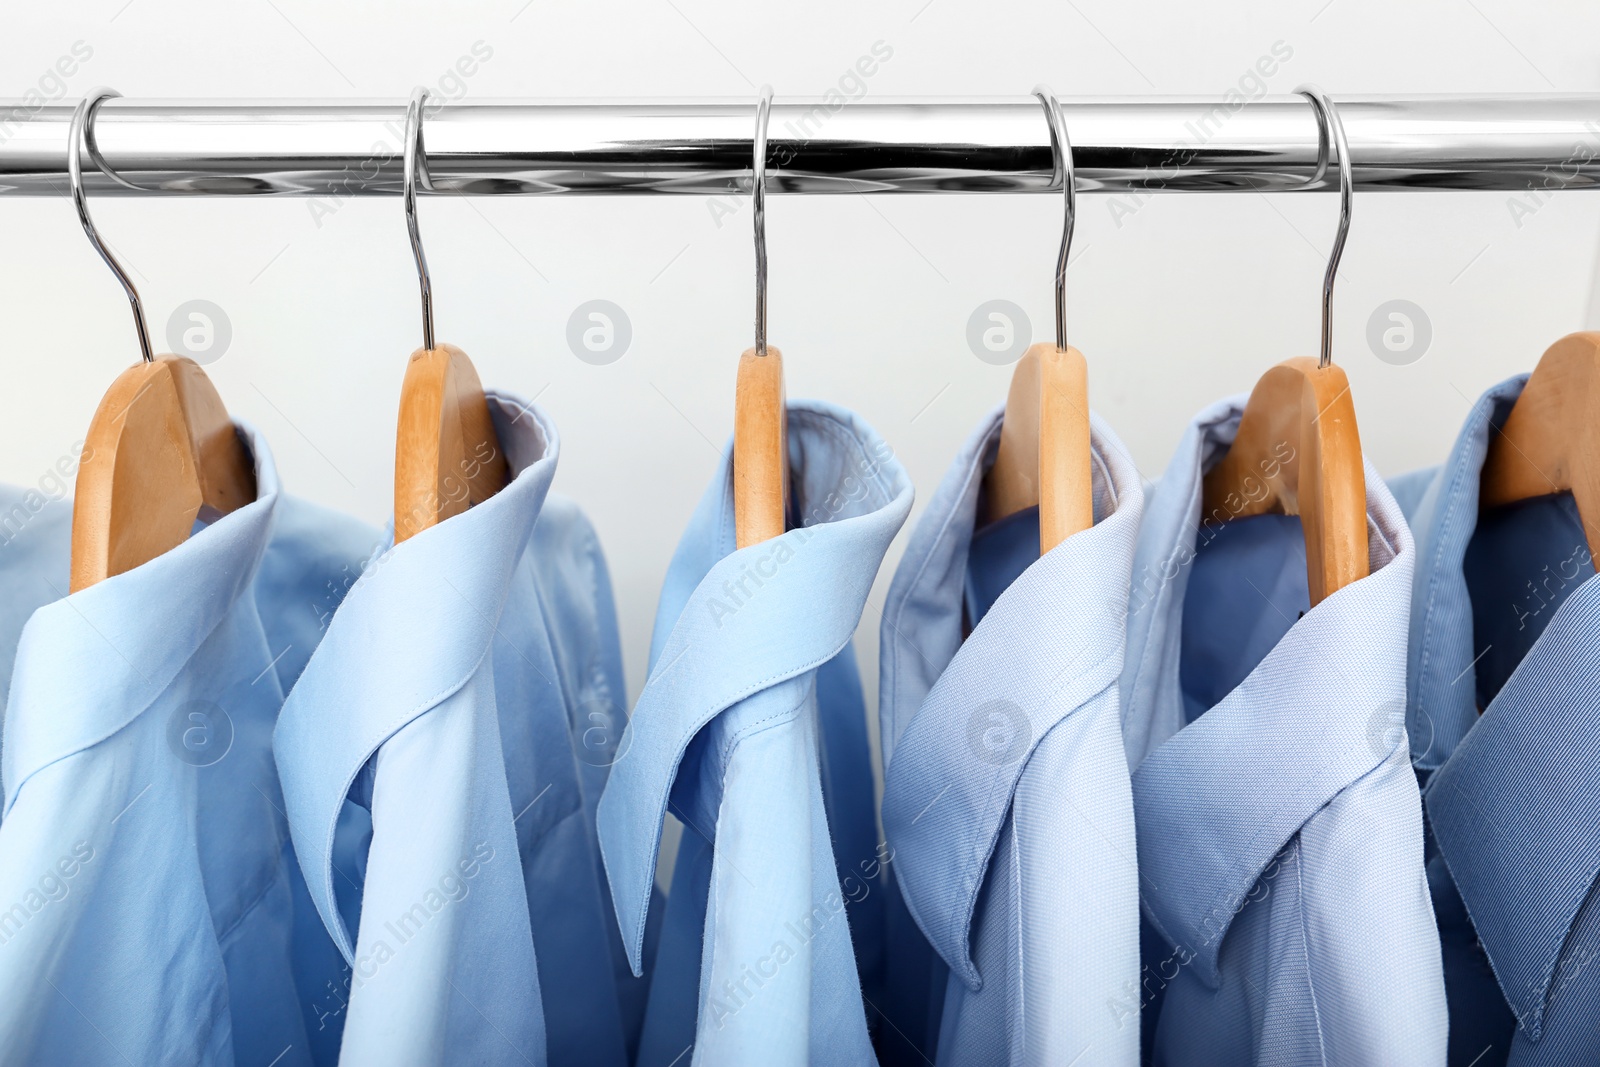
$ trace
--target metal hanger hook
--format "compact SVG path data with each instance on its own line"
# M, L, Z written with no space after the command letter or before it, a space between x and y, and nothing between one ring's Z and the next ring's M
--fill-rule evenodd
M417 214L417 187L432 192L422 135L423 112L428 93L426 88L419 87L413 91L407 111L405 138L403 198L408 231L418 273L422 305L424 348L431 351L435 346L431 280L421 240Z
M1054 290L1056 346L1063 351L1067 348L1065 316L1065 278L1075 222L1075 174L1072 148L1063 114L1057 99L1045 84L1035 86L1033 94L1044 105L1050 129L1053 158L1052 186L1059 175L1064 192L1064 224L1056 269Z
M763 85L760 90L756 114L756 126L753 143L752 172L752 195L756 275L755 350L757 356L767 356L767 261L764 212L768 121L773 94L771 85Z
M121 96L120 92L107 88L97 88L86 95L75 108L68 135L68 173L72 197L79 219L92 246L118 279L130 302L138 334L143 359L146 363L155 361L141 300L131 278L101 240L88 211L82 169L82 150L86 146L97 166L115 180L127 185L110 172L99 155L93 141L93 121L101 105L107 100Z
M1333 292L1334 284L1350 226L1353 201L1353 180L1349 149L1343 125L1333 101L1317 85L1305 84L1296 88L1295 94L1305 96L1311 103L1319 125L1318 167L1310 182L1320 182L1326 172L1330 151L1335 148L1339 172L1340 219L1336 236L1324 276L1322 299L1321 343L1318 367L1323 370L1331 365Z

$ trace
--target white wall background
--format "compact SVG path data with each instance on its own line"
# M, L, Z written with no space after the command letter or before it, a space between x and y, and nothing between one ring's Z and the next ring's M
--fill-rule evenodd
M782 95L820 95L879 40L894 51L868 85L868 96L1025 94L1041 80L1060 94L1223 94L1280 41L1293 52L1268 83L1274 94L1311 80L1333 93L1600 91L1600 6L1575 0L1306 0L1298 2L1116 4L1108 0L898 0L766 6L711 0L393 2L98 0L94 3L7 5L0 42L0 98L38 89L70 99L101 83L134 97L408 97L482 42L493 54L459 90L468 98L753 96L762 81ZM424 200L423 227L435 283L438 335L470 352L486 383L539 397L565 438L557 489L579 500L599 527L617 585L632 692L640 688L657 591L675 542L731 431L734 361L749 341L753 273L747 210L719 222L707 199L647 198ZM390 505L394 416L405 358L420 343L416 286L399 200L353 200L319 220L306 200L103 200L93 205L101 229L134 268L157 336L178 304L204 297L227 311L234 340L210 371L231 410L266 431L290 491L382 523ZM1047 333L1060 201L1043 197L775 197L769 198L770 336L785 350L790 395L823 397L861 411L896 449L925 501L979 415L1003 398L1011 370L981 363L966 346L965 322L976 305L1000 296L1029 309L1038 337ZM1438 460L1473 397L1590 319L1600 193L1539 198L1494 194L1360 195L1337 297L1336 358L1350 373L1366 449L1386 474ZM1162 195L1117 218L1107 197L1083 197L1068 299L1073 342L1089 356L1093 405L1118 429L1146 476L1158 476L1189 415L1217 397L1247 388L1273 360L1316 351L1320 275L1338 211L1334 196ZM0 286L9 386L0 397L0 480L34 484L82 435L103 390L138 354L125 300L85 240L67 200L0 200ZM633 346L618 363L598 368L576 359L564 341L568 314L593 297L619 303L633 322ZM1366 347L1365 322L1381 302L1414 300L1432 320L1433 346L1417 364L1391 367ZM857 642L870 689L874 688L878 618L869 606ZM48 72L79 41L93 53L62 86ZM903 534L870 601L880 604Z

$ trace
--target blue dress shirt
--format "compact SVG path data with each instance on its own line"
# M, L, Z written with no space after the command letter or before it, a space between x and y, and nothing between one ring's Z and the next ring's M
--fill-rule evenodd
M271 753L271 734L287 682L320 631L313 608L339 573L365 553L360 524L282 498L271 456L260 437L241 425L256 462L258 497L151 562L39 607L22 632L4 727L5 817L0 830L0 1056L4 1064L307 1064L314 1061L304 985L326 961L326 936L307 937L295 914L296 872ZM42 511L7 547L33 539L35 569L7 575L36 600L66 593L70 507L48 519Z
M1118 681L1123 662L1128 583L1144 499L1137 473L1117 437L1092 417L1092 453L1097 522L1040 557L1037 508L975 530L982 478L994 459L1004 411L996 410L968 440L914 531L888 596L882 621L880 719L886 765L883 822L892 853L889 868L909 913L948 969L935 1058L940 1065L1019 1064L1135 1065L1139 1060L1139 1013L1121 1007L1139 977L1139 906L1133 802L1121 737ZM893 970L895 1004L915 1003L930 988L931 974L905 966ZM878 1041L896 1047L928 1022L887 1017ZM926 953L892 942L891 964L925 961ZM962 642L963 618L973 627Z
M1439 942L1425 879L1421 805L1404 729L1405 642L1415 551L1399 507L1369 466L1366 476L1370 574L1310 608L1300 520L1277 514L1235 519L1201 515L1202 475L1231 444L1245 403L1242 397L1217 404L1198 415L1149 499L1134 566L1123 691L1146 931L1144 974L1134 995L1143 1007L1151 1062L1169 1065L1442 1065L1447 1027Z
M562 676L611 668L583 653L558 652L561 629L591 634L611 610L584 598L541 597L539 568L528 551L557 461L558 438L543 411L491 390L490 413L514 479L495 496L385 551L356 581L283 709L274 741L290 824L310 895L352 970L344 1013L341 1063L622 1064L625 1050L594 843L584 809L583 766L573 743L577 693L597 693L593 682L569 693ZM557 508L547 544L584 544L574 509ZM563 612L559 626L546 627L546 610Z
M1407 480L1421 485L1412 514L1419 556L1413 603L1408 721L1437 852L1429 867L1444 949L1451 1020L1450 1062L1455 1067L1535 1067L1600 1062L1600 771L1600 582L1571 494L1548 495L1479 515L1479 483L1490 437L1510 412L1527 378L1523 374L1489 389L1474 405L1444 466Z
M793 529L774 539L735 551L731 460L727 455L680 542L664 584L653 643L651 675L633 713L599 809L601 843L619 924L638 974L663 819L669 808L684 824L639 1060L640 1065L680 1063L692 1044L694 1065L856 1065L873 1063L846 908L869 889L877 868L855 871L854 842L871 835L870 765L864 749L863 709L852 663L840 668L884 552L910 510L911 483L885 443L858 418L828 404L800 401L787 406Z
M70 577L70 550L72 509L70 495L48 496L38 489L0 486L0 723L3 718L17 648L24 626L36 609L67 595Z

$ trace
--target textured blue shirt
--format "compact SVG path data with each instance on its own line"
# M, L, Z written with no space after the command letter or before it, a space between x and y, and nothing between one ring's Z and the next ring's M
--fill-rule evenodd
M330 965L326 934L301 923L294 904L299 885L272 760L271 733L286 688L320 636L319 606L337 604L340 574L368 551L377 533L332 513L282 498L270 454L261 438L240 427L255 456L259 497L153 561L67 597L70 509L63 504L40 510L5 546L0 566L19 603L42 603L21 634L6 717L3 774L6 812L0 836L0 1064L306 1064L319 1061L307 1003Z
M585 780L612 757L602 736L580 757L575 723L592 711L604 717L619 683L607 661L611 608L582 595L543 595L551 570L531 559L530 543L588 551L593 536L570 505L541 514L558 455L558 437L542 411L490 391L490 412L514 479L489 499L393 547L370 563L352 588L284 707L274 741L290 824L311 897L352 969L343 1014L342 1063L622 1064L625 1042L594 842L585 813ZM577 590L608 591L592 558L568 563ZM536 539L535 524L549 517L553 527ZM561 635L571 630L576 646L563 649Z
M1437 851L1429 869L1443 944L1451 1018L1450 1063L1455 1066L1600 1064L1600 767L1600 583L1571 494L1553 494L1479 514L1479 482L1490 438L1509 413L1527 380L1524 374L1493 387L1474 404L1444 466L1404 480L1417 488L1412 515L1419 557L1413 602L1408 723Z
M1366 476L1370 574L1309 608L1302 528L1297 518L1278 515L1234 518L1201 515L1202 474L1231 445L1244 404L1243 397L1219 403L1198 415L1149 499L1134 567L1123 691L1146 931L1144 972L1138 990L1152 1063L1172 1065L1430 1065L1445 1061L1447 1023L1439 944L1425 878L1421 804L1403 726L1406 633L1415 550L1398 505L1369 467Z
M667 907L639 1064L690 1063L700 1065L859 1065L873 1062L852 938L854 900L868 900L878 872L873 854L857 858L850 843L872 838L871 782L862 703L848 646L885 551L911 508L911 483L885 443L858 418L826 403L797 401L787 407L793 529L772 540L735 550L731 459L727 455L680 542L664 584L653 643L651 674L634 711L599 809L601 842L619 923L637 973L641 959L663 818L669 808L685 827Z
M1139 1013L1120 1010L1139 977L1139 914L1134 811L1120 728L1119 676L1122 668L1128 581L1144 501L1137 473L1116 436L1093 418L1092 453L1097 522L1040 558L1037 508L976 529L982 477L994 461L1003 411L996 410L967 441L917 525L886 600L881 633L881 734L886 762L883 816L894 886L943 966L931 967L916 931L898 931L890 946L891 1004L914 1006L947 969L936 1043L913 1051L942 1065L1138 1063ZM930 1028L914 1011L897 1019L887 1008L879 1039L887 1053Z

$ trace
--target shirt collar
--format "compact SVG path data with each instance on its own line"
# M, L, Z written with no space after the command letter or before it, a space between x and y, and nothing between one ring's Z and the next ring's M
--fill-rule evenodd
M1418 548L1409 641L1407 730L1413 740L1413 762L1420 770L1431 771L1442 765L1477 720L1478 712L1472 670L1475 660L1472 607L1463 564L1478 521L1480 479L1492 431L1503 422L1522 390L1528 376L1522 373L1492 387L1474 403L1448 457L1423 492L1410 520Z
M981 480L993 462L1003 418L1003 406L996 406L966 440L912 531L886 597L880 633L880 741L883 767L889 767L899 739L927 695L961 646L964 634L961 594L977 518Z
M1429 783L1426 806L1433 832L1507 1000L1534 1040L1539 1038L1547 1005L1557 994L1557 967L1570 933L1600 871L1600 836L1594 829L1600 810L1590 789L1600 757L1600 576L1593 576L1570 595L1486 711Z
M1503 422L1527 378L1522 374L1490 389L1473 407L1448 459L1421 499L1414 521L1422 564L1417 575L1412 633L1412 717L1434 730L1435 742L1421 767L1433 770L1426 796L1430 826L1509 1004L1534 1041L1539 1039L1548 1005L1559 993L1557 974L1563 948L1600 870L1600 837L1594 829L1600 806L1584 800L1600 759L1600 575L1591 575L1569 593L1481 716L1477 714L1473 677L1473 611L1462 566L1478 522L1480 476L1491 431Z
M909 909L944 961L974 990L982 983L969 951L974 906L1023 769L1037 744L1061 720L1116 682L1121 669L1130 567L1144 501L1138 474L1120 441L1091 415L1091 451L1098 522L1052 549L1034 561L998 595L971 633L945 663L933 660L958 635L982 474L992 463L1002 412L996 410L969 440L939 488L897 572L885 614L884 643L928 640L896 658L903 673L885 682L884 737L908 711L922 678L938 678L901 732L886 774L882 821L896 855L897 879Z
M886 549L910 509L913 488L885 441L855 415L819 401L795 401L788 404L788 441L792 503L802 525L772 540L734 550L731 448L689 524L668 571L658 611L651 674L630 719L598 810L599 837L617 914L634 973L640 975L645 922L667 800L686 746L717 714L755 693L819 667L849 643Z
M494 638L512 578L553 478L559 452L559 437L544 411L503 392L485 391L496 433L514 477L503 489L468 510L424 530L373 559L350 590L283 707L273 739L295 848L306 869L308 888L336 941L349 959L354 950L335 898L331 857L338 814L355 776L389 737L457 691L477 672Z
M1349 784L1389 760L1406 759L1406 737L1398 727L1405 671L1405 635L1414 555L1412 539L1398 506L1370 464L1365 468L1370 575L1336 592L1292 623L1283 637L1227 696L1186 727L1179 677L1184 594L1195 560L1203 473L1232 443L1246 399L1239 396L1208 408L1192 424L1152 498L1136 558L1127 668L1124 677L1125 718L1131 753L1147 752L1132 776L1145 912L1168 940L1193 952L1196 973L1210 985L1218 981L1217 956L1231 920L1269 862L1312 815ZM1227 537L1227 525L1206 528Z
M252 584L271 533L281 485L266 441L248 423L235 423L254 459L258 498L199 530L178 546L137 567L90 586L38 609L25 626L17 651L3 750L3 778L8 812L24 782L38 769L99 742L127 725L162 694Z

